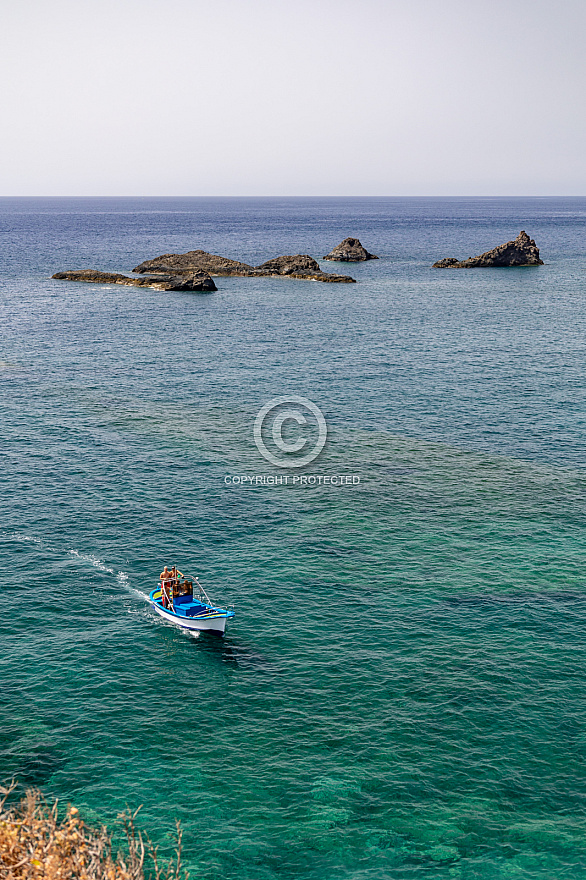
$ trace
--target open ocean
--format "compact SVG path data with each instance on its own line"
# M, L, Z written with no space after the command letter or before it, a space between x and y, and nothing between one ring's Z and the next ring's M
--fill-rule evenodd
M166 851L177 819L183 824L186 864L202 880L585 880L586 867L586 199L0 199L0 395L1 453L0 781L15 777L76 806L91 824L112 823L120 811L140 806L139 825ZM357 285L325 284L290 279L218 278L218 292L202 295L52 281L58 269L89 268L126 272L148 257L200 248L255 264L281 254L307 253L319 259L346 236L355 236L381 259L357 265L322 263L324 270L352 274ZM254 418L264 403L285 394L307 397L324 412L330 434L325 448L303 475L358 475L355 485L233 485L232 476L283 474L259 454L253 439ZM189 636L155 616L145 600L164 563L199 576L213 598L236 606L225 638ZM465 259L515 237L522 228L537 241L545 266L502 270L432 270L431 263L446 255Z

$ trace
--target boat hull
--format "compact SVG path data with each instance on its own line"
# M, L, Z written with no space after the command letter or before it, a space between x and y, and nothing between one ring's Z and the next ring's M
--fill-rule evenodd
M207 631L222 635L225 631L226 621L234 615L234 611L215 610L211 610L209 614L203 614L190 617L178 614L170 609L164 608L151 594L149 601L154 610L164 619L187 630L194 631Z

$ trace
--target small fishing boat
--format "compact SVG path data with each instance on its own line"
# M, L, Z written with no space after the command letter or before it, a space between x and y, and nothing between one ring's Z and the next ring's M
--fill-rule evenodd
M227 620L234 616L235 611L216 607L211 601L197 578L189 579L182 576L161 581L161 586L151 591L149 598L150 604L161 617L186 629L197 631L208 631L220 634L224 633ZM194 582L197 590L194 594Z

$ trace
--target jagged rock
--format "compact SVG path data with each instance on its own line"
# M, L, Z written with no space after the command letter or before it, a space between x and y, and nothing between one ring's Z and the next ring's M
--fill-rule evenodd
M462 267L463 264L462 261L458 261L457 258L443 258L443 259L433 264L433 268L455 268Z
M261 272L265 272L270 275L290 275L302 273L309 274L321 273L322 271L317 261L308 255L301 255L289 255L277 257L266 262L255 268Z
M76 270L54 273L52 279L105 284L116 284L139 287L144 287L166 291L208 292L218 290L212 278L206 273L202 271L193 271L180 276L175 276L162 274L152 277L134 278L116 273L103 272L96 270Z
M307 255L281 256L268 261L257 267L200 250L196 250L183 254L165 254L152 260L146 261L137 266L133 271L137 273L150 273L165 272L177 275L198 270L203 270L211 275L220 276L269 277L284 276L326 282L354 283L355 279L346 276L323 272L317 262L311 257Z
M514 241L510 241L478 256L461 261L454 258L445 258L433 264L433 268L476 268L544 265L540 258L539 251L534 240L530 239L525 231L521 231Z
M210 275L223 276L245 276L254 274L254 267L247 264L200 250L196 250L181 254L165 254L151 260L146 261L137 266L133 271L139 274L157 272L164 272L176 275L193 272L198 270L206 272Z
M327 255L323 257L323 260L331 261L354 262L365 261L378 258L377 256L370 253L364 248L359 240L354 238L346 238Z
M172 291L197 292L202 291L209 292L218 291L215 283L207 272L195 270L191 273L179 276L162 277L160 287L158 276L154 276L150 278L142 279L132 279L139 287L144 279L147 283L145 286L154 287L158 289Z
M255 269L255 275L260 276L264 275L271 276L282 276L327 282L355 283L355 278L323 272L316 260L308 255L287 255L275 258L262 264Z

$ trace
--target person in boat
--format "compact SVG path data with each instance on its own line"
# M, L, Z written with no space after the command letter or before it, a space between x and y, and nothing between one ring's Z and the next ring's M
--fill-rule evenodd
M177 580L184 577L183 573L182 573L178 570L176 566L173 566L172 570L171 571L171 577L176 580Z
M170 603L170 591L173 574L173 570L169 570L165 564L164 569L160 576L161 582L161 599L163 607L168 607Z

